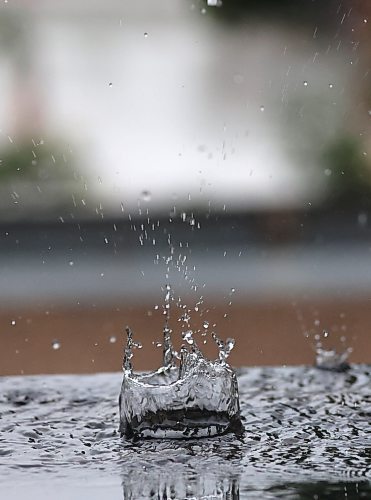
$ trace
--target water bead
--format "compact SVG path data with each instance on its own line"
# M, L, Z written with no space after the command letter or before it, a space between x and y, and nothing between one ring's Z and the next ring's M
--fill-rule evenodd
M61 346L60 342L57 340L53 340L52 343L52 349L55 350L59 350Z

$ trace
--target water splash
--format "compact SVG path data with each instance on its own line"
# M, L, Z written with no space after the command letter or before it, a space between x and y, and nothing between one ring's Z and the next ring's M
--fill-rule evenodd
M316 334L314 338L315 342L314 348L315 350L315 366L320 369L337 372L347 371L350 367L349 363L347 361L349 356L353 350L352 348L343 346L342 350L337 350L335 347L327 348L324 346L325 340L329 338L329 333L327 330L323 330L322 335Z
M219 352L218 360L207 360L197 345L193 331L189 328L181 334L185 343L181 348L179 357L174 351L169 324L169 307L171 299L171 288L166 286L164 311L166 316L163 332L163 362L161 367L153 372L142 374L133 372L133 348L142 346L134 341L132 330L126 327L127 338L123 364L124 373L119 403L120 409L120 433L127 438L138 439L142 437L179 438L212 436L232 432L239 434L244 431L241 421L237 379L234 371L226 361L234 345L234 339L228 339L224 342L213 332L212 337L218 346ZM189 318L184 322L189 327ZM179 366L175 360L180 359Z

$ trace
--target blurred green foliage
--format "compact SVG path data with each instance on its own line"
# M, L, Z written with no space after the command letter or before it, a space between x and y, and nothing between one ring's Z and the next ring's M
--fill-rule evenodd
M50 180L66 180L75 178L73 172L65 154L62 153L61 145L48 143L47 146L44 142L36 143L31 140L22 140L19 145L13 144L9 147L4 148L0 153L0 183L12 181L40 182Z
M371 167L367 156L364 152L360 141L350 136L345 135L338 138L327 146L323 155L323 162L324 172L328 179L327 187L328 189L328 197L325 203L328 207L349 209L350 208L361 209L366 209L371 208Z
M301 24L319 22L323 21L323 24L331 24L334 20L336 10L332 9L336 3L332 0L325 2L321 2L317 0L222 0L221 6L216 8L212 8L207 11L222 21L232 23L236 23L245 21L252 17L255 18L263 18L267 20L274 18L275 22L282 20L287 23ZM207 0L202 0L203 5L207 7Z

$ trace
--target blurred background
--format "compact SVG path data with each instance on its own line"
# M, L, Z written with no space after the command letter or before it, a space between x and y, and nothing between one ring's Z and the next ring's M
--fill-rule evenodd
M233 365L313 363L315 336L327 329L329 347L353 347L352 362L371 362L371 283L371 73L371 4L366 0L280 0L198 0L129 0L84 1L4 0L0 12L0 375L13 374L111 371L121 369L124 325L130 325L144 347L135 353L134 366L139 369L154 368L160 361L164 308L165 284L172 284L170 321L178 347L183 329L216 331L220 337L234 337L238 344L230 358ZM210 340L204 348L209 355L214 353Z

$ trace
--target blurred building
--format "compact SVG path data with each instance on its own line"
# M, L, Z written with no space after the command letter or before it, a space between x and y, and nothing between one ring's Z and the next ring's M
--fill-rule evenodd
M308 0L301 3L285 0L278 10L275 2L229 2L219 7L199 1L161 0L90 2L73 1L57 2L13 0L0 8L0 205L0 298L3 305L4 350L3 372L98 370L117 368L120 354L115 343L121 323L134 323L151 342L161 327L162 286L170 280L179 304L188 303L197 329L206 317L226 334L236 336L242 347L237 363L305 362L313 355L303 333L327 327L338 337L355 328L358 340L350 332L348 341L359 346L357 360L371 354L364 338L371 279L368 269L370 191L369 138L370 134L368 2L330 2L324 7ZM149 360L142 354L142 368Z

